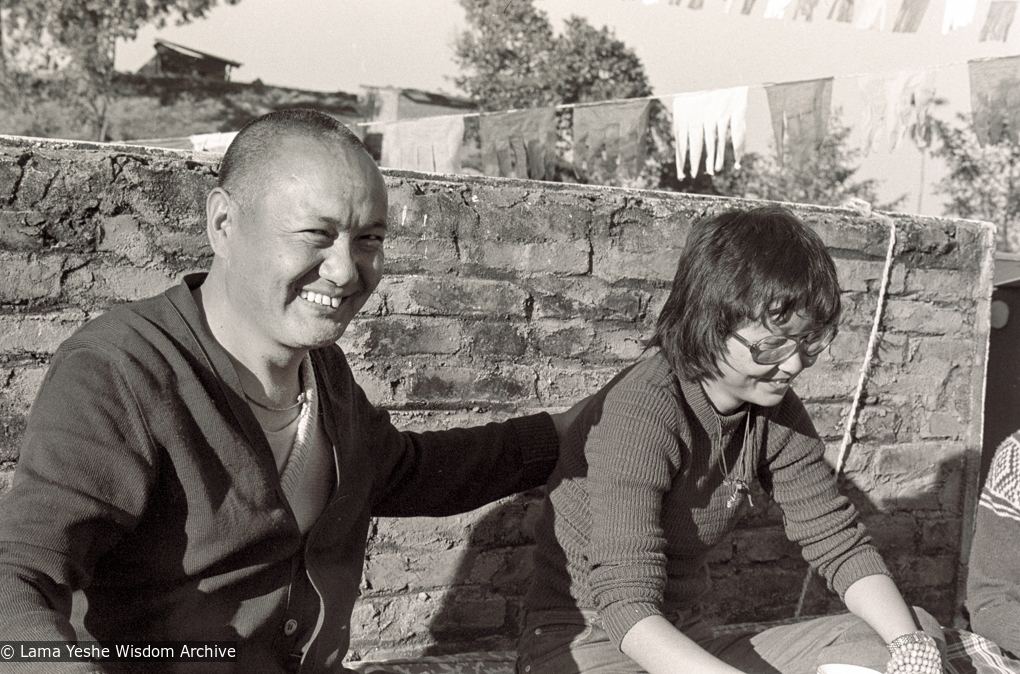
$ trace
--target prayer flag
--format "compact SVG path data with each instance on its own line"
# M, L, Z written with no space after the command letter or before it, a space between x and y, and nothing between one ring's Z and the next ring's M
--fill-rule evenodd
M816 151L827 132L832 93L832 78L768 85L766 89L774 131L779 161L782 165L787 154L797 157L803 153Z
M647 129L650 101L645 99L576 106L573 112L573 152L575 165L590 175L618 176L622 178L634 178L639 174L644 164L645 154L645 134Z
M1020 138L1020 56L974 60L968 63L974 128L980 145L997 144L1005 137L1017 143Z
M871 29L882 30L885 22L886 0L859 0L859 4L853 24L855 28L862 30L867 30Z
M930 0L903 0L893 27L893 32L909 33L913 33L917 31L923 19Z
M1015 14L1017 4L1016 0L992 0L986 20L979 37L979 41L997 40L1005 42Z
M439 173L455 173L459 171L459 152L463 143L464 129L464 118L459 115L447 115L389 122L383 125L383 140L381 165L385 167Z
M928 123L927 116L935 95L932 72L928 71L903 71L890 75L859 77L858 82L865 104L862 115L862 126L865 130L866 138L863 149L865 155L883 145L882 140L887 138L890 150L895 149L899 142L908 131L921 144L921 138L925 135L922 130Z
M836 0L830 9L828 18L841 22L849 23L853 21L854 9L854 0Z
M479 129L483 170L486 175L538 179L551 179L554 173L556 134L555 108L549 107L517 111L482 114L479 119Z
M976 10L976 6L977 0L946 0L946 4L942 30L943 34L947 34L952 30L963 28L970 25L973 21Z
M798 0L793 19L803 18L806 22L811 22L813 18L813 13L818 4L819 0Z
M689 147L690 155L690 175L697 178L703 151L706 155L706 173L712 175L723 168L727 130L731 136L736 164L738 169L743 152L746 129L746 118L748 87L737 87L730 89L682 94L674 96L673 107L677 170L678 177L682 177Z
M741 11L742 15L749 15L752 13L755 2L755 0L743 0L743 3Z
M769 0L763 15L764 19L783 19L787 7L793 0Z

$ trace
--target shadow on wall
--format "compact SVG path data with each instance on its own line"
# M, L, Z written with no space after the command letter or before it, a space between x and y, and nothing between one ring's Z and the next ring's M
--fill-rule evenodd
M953 626L959 581L957 549L962 524L960 517L948 517L946 511L961 513L962 491L960 487L965 470L963 457L934 465L919 484L907 484L894 472L872 478L878 485L857 485L853 471L840 481L840 491L851 500L909 604L925 608L945 626ZM441 598L442 604L428 628L434 644L426 650L427 655L514 649L524 620L522 604L532 573L533 527L541 509L541 489L503 503L473 525L450 589ZM705 620L713 625L780 620L794 617L802 590L804 594L801 616L824 615L846 611L838 596L827 589L824 579L813 572L804 588L808 569L797 545L787 540L782 529L782 510L755 484L754 503L740 526L714 549L708 558L714 587L705 598Z

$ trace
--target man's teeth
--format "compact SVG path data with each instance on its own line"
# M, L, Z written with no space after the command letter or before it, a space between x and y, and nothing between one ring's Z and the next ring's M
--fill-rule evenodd
M341 304L342 298L336 297L331 297L315 292L305 290L300 293L301 298L311 302L334 308L338 308Z

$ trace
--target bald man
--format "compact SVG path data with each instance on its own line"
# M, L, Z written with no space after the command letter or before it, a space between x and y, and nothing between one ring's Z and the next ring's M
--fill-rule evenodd
M381 281L388 196L382 176L356 137L329 116L293 109L259 117L240 131L222 160L217 187L207 196L207 230L214 256L211 269L154 298L118 307L83 327L57 350L31 412L12 489L0 505L0 640L74 640L77 633L104 642L235 641L235 662L142 662L142 671L261 672L340 672L349 643L350 620L360 581L371 516L443 516L466 511L509 494L543 484L556 461L558 436L573 415L536 415L476 428L417 434L399 432L358 386L336 341ZM46 671L89 672L130 670L136 663L47 663ZM72 620L72 594L79 590L88 603L81 625Z

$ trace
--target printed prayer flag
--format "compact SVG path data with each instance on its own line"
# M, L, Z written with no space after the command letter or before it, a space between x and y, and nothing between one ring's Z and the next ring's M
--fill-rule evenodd
M979 41L1006 41L1016 10L1017 0L992 0L986 20L979 37Z
M555 162L556 128L555 109L550 107L517 111L486 114L479 116L479 127L483 171L485 175L522 178L549 179L553 178Z
M742 4L741 14L746 15L750 15L754 9L755 0L743 0L743 6Z
M778 157L781 165L787 155L796 157L808 152L815 152L826 135L831 104L833 78L767 85L766 89L775 137Z
M918 29L923 19L930 0L903 0L896 18L892 32L909 33L915 33Z
M455 173L459 171L459 152L463 143L464 129L464 119L459 114L397 121L383 124L383 144L380 164L385 167L436 173Z
M1017 143L1020 138L1020 56L975 60L968 62L973 120L973 125L980 145L997 144L1005 137Z
M862 114L861 126L865 130L866 140L863 146L865 156L872 150L883 147L887 141L890 150L895 149L902 137L908 132L919 142L924 135L924 128L928 122L928 112L935 96L932 73L928 71L903 71L891 75L865 76L858 78L858 84L865 103Z
M627 179L635 178L641 171L645 158L645 141L650 105L650 100L644 99L578 106L573 109L573 146L574 164L589 175L598 176L616 176Z

